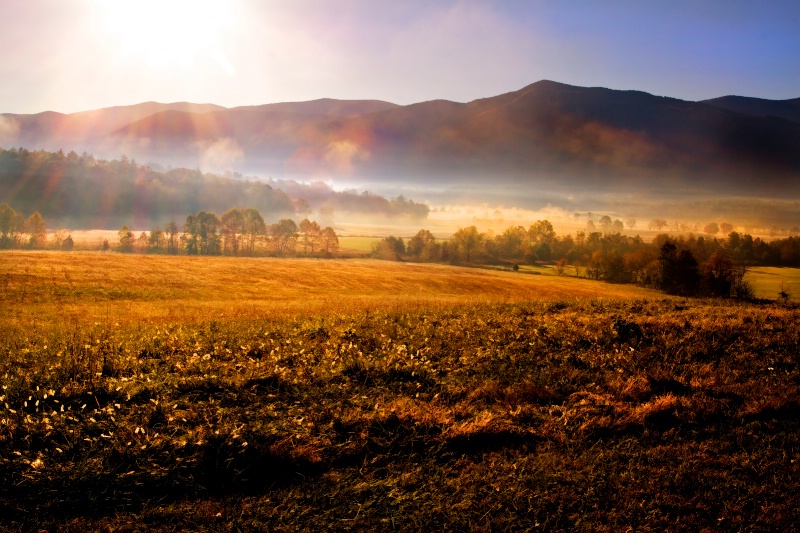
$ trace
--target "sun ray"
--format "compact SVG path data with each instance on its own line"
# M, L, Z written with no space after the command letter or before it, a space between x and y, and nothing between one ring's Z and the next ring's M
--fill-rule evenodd
M214 62L226 71L233 69L232 65L220 64L219 56L224 57L218 43L221 31L232 23L232 19L229 4L220 0L138 0L134 1L96 0L96 4L101 11L101 18L104 29L109 37L109 44L116 47L118 57L124 61L141 62L152 68L177 68L191 69L200 61Z

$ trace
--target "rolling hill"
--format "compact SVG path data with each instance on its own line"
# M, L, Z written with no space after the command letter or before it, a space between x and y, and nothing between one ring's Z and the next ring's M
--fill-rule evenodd
M735 96L727 96L703 101L705 103L745 115L759 117L775 117L785 119L794 122L800 123L800 98L785 100L768 100L749 97Z
M67 114L50 111L32 115L8 114L1 115L8 121L15 123L17 133L14 139L7 139L5 144L23 146L29 149L52 149L57 148L74 149L85 144L85 149L93 148L91 142L99 137L105 136L126 125L161 112L170 111L179 111L198 114L225 108L211 104L197 104L182 102L167 104L151 102L127 106L120 106Z
M327 99L227 109L211 105L149 103L76 114L3 115L18 125L16 138L5 145L83 150L110 158L125 153L137 160L192 167L217 164L258 175L306 179L372 180L385 183L500 184L507 186L565 186L583 189L737 193L760 196L798 192L800 173L800 107L797 100L773 101L730 96L702 102L692 102L638 92L573 86L542 80L516 91L467 103L438 100L402 106L375 100L348 101Z

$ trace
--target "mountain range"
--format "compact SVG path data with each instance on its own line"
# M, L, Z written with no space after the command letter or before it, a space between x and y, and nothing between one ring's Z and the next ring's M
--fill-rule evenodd
M3 114L0 120L0 146L86 151L101 157L129 156L140 162L220 171L229 169L265 177L399 183L541 187L569 187L593 190L697 191L749 195L796 195L800 190L800 99L778 101L730 96L695 102L638 92L573 86L542 80L516 91L466 103L437 100L402 106L378 100L321 100L229 108L208 104L154 102L69 114L47 112L33 115Z

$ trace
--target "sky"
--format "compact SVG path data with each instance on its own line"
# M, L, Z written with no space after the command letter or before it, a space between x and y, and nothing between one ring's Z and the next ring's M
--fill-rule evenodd
M691 101L733 94L772 99L800 98L800 1L724 0L569 0L100 0L3 0L0 12L0 113L73 112L147 101L213 103L228 107L322 98L387 100L401 105L440 98L463 102L513 91L543 79L575 85L639 90Z

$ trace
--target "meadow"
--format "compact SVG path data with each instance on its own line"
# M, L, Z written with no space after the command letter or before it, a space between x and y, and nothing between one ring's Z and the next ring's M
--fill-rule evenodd
M800 311L792 305L670 298L653 291L574 278L475 269L356 260L198 258L76 253L3 252L0 256L3 289L0 333L0 528L7 530L120 531L374 530L477 530L606 531L792 530L800 505L800 369Z
M760 298L773 300L779 298L779 293L783 290L788 294L790 298L796 301L800 298L800 269L794 268L757 266L748 268L744 279L753 287L755 297Z
M368 259L332 259L184 257L87 252L8 252L0 253L0 285L3 289L0 299L5 305L0 313L0 324L12 324L23 328L43 324L125 324L149 321L197 322L247 318L306 316L351 313L374 310L418 310L478 302L518 302L546 299L609 297L625 298L655 296L657 292L632 286L598 284L588 280L560 278L544 279L519 273L442 265L391 262Z

